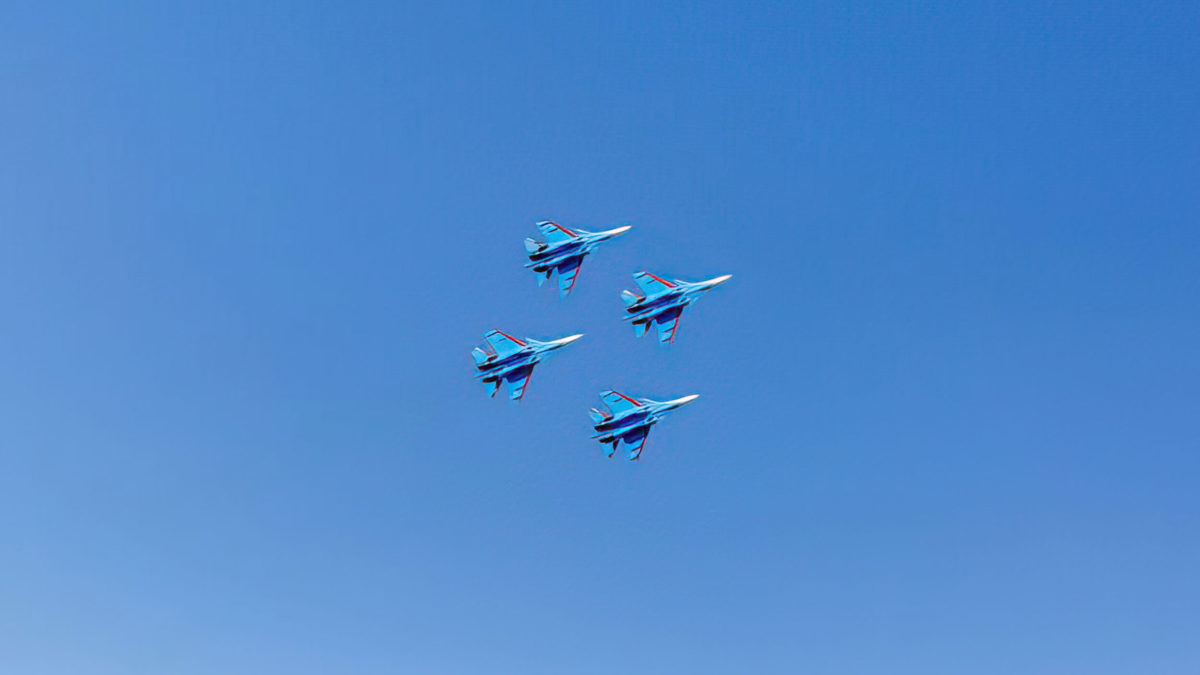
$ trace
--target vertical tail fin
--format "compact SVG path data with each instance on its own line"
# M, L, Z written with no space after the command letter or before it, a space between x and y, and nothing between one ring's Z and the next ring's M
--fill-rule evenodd
M621 293L621 297L626 307L631 307L642 299L641 297L628 290L623 290Z
M525 250L529 253L536 253L545 248L545 244L529 238L524 239Z
M650 322L646 322L637 322L633 324L634 329L636 337L641 338L646 332Z
M609 416L599 410L592 408L589 414L594 423L595 424L599 424L607 420Z
M487 361L490 356L484 351L476 347L471 352L476 364L477 365L481 365Z

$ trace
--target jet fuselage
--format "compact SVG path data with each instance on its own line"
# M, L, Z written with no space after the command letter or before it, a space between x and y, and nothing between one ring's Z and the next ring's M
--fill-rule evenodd
M564 241L549 243L544 243L541 249L529 253L530 262L525 265L536 273L546 273L551 271L560 264L588 255L601 243L613 237L628 231L629 226L623 226L612 230L594 233L581 230L574 230L574 237Z
M535 365L552 352L578 339L582 335L577 335L557 340L542 342L526 338L526 344L520 351L502 358L491 354L489 359L477 365L477 372L476 376L486 382L492 380L498 379L509 373L526 367Z
M645 296L640 300L626 308L627 314L624 319L635 323L648 320L666 311L685 308L696 300L703 294L728 280L732 275L724 275L710 280L698 282L676 282L676 286L667 289L657 294Z
M699 397L694 394L677 399L663 402L642 399L639 406L603 420L593 425L596 432L592 437L603 443L610 443L625 435L640 429L647 429L656 424L673 411Z
M508 382L511 399L518 400L523 396L525 387L532 373L533 367L552 352L579 339L582 334L545 342L527 338L521 340L494 329L485 335L489 350L476 348L471 351L476 363L476 376L485 386L490 397L494 395L502 380Z

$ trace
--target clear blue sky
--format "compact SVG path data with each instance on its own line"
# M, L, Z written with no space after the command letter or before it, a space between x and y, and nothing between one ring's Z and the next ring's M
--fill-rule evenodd
M424 3L91 3L79 5L10 3L0 33L0 669L6 673L702 673L1127 674L1200 672L1200 37L1195 3L856 4L488 3L431 9ZM617 296L638 268L685 278L736 275L686 313L672 348L633 338ZM489 328L545 338L584 331L586 338L541 365L521 405L490 399L473 379L469 350ZM579 226L635 226L591 257L567 302L522 270L522 240L543 217ZM702 395L651 433L642 463L603 459L585 412L609 386L640 396Z

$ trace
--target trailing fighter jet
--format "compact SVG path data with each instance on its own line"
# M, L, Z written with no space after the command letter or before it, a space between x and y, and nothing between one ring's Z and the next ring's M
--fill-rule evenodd
M573 335L561 339L544 342L531 339L520 340L498 330L493 330L485 334L487 349L474 348L472 352L477 368L476 376L483 382L490 396L494 397L502 379L507 383L511 400L519 400L523 395L534 366L550 353L580 338L582 334Z
M537 276L539 286L549 279L554 270L558 272L560 297L565 297L572 289L575 284L583 258L604 241L628 231L632 227L628 225L606 231L593 233L580 230L572 230L550 221L543 221L536 225L546 238L546 242L540 242L530 238L525 238L525 247L531 260L524 267L532 269Z
M632 275L642 292L641 296L627 289L620 292L627 311L626 320L632 321L637 337L643 337L652 322L657 324L659 343L673 343L681 312L701 295L731 278L729 274L699 282L669 281L648 272L642 271Z
M660 402L647 399L635 399L610 390L602 392L600 396L606 406L606 410L594 409L589 412L596 432L592 437L612 446L606 450L607 457L612 457L620 441L624 441L629 447L628 456L631 461L639 459L650 427L654 425L669 413L698 398L697 394L690 395L670 401Z

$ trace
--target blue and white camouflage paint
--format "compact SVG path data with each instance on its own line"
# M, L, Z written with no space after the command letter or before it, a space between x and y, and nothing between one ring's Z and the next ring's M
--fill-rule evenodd
M632 322L637 337L642 337L647 331L651 323L656 324L660 343L670 343L674 341L680 316L683 310L703 294L730 279L732 275L723 275L706 281L688 282L678 280L670 281L642 270L632 275L642 294L627 290L621 291L621 297L626 307L625 320Z
M661 402L648 399L636 399L611 390L600 393L605 409L592 409L589 414L594 424L595 434L591 437L611 446L606 449L606 455L612 458L620 442L627 443L629 460L639 460L650 428L668 414L698 398L698 393L667 401Z
M497 330L492 330L484 335L486 343L483 349L476 347L471 351L477 368L476 377L482 381L490 396L494 397L502 379L507 383L511 400L520 400L523 396L534 366L552 352L579 339L582 334L544 342L527 338L522 340Z
M574 287L582 260L601 243L632 229L628 224L611 230L595 233L577 229L572 230L550 221L542 221L536 225L546 238L546 242L540 242L530 238L525 238L525 247L531 261L524 266L536 274L539 287L552 275L556 271L558 275L560 297L566 297Z

